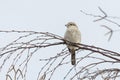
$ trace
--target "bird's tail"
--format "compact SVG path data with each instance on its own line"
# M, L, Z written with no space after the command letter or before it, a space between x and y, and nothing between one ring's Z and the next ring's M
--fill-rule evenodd
M74 65L76 64L75 54L75 50L73 48L71 51L70 49L71 57L71 64Z

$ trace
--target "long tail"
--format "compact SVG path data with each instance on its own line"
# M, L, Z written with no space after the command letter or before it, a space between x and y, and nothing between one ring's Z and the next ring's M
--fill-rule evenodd
M75 50L73 49L71 50L70 48L69 50L71 54L71 64L74 65L76 64L75 54Z

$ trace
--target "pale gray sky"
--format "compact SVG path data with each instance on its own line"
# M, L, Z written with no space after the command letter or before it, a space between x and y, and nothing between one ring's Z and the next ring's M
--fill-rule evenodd
M108 13L109 16L116 16L120 17L120 1L118 0L0 0L0 30L30 30L42 32L50 32L58 35L63 36L66 29L66 27L64 26L67 22L72 21L76 22L82 34L82 43L93 45L105 48L107 49L119 51L118 47L119 47L118 41L120 40L120 37L117 37L118 33L115 33L115 34L109 43L108 41L107 43L107 37L104 36L104 34L107 30L99 26L103 24L103 23L109 26L113 26L113 29L115 26L116 30L118 28L114 25L110 24L106 22L93 22L93 20L97 18L95 18L88 16L87 16L80 12L80 10L82 10L89 13L98 14L103 14L99 11L98 7L101 7L104 11ZM11 35L7 36L7 35L0 34L1 35L0 38L1 38L0 43L1 45L5 45L10 42L14 40L16 37L15 35ZM35 80L36 77L32 76L31 76L27 79L30 80ZM57 75L54 80L59 77ZM119 24L120 22L120 20L116 20L118 21ZM2 77L2 80L4 80L4 77ZM33 62L35 58L36 59L35 57L33 60ZM31 63L32 64L35 62ZM33 72L35 71L34 69ZM56 79L59 80L61 79Z

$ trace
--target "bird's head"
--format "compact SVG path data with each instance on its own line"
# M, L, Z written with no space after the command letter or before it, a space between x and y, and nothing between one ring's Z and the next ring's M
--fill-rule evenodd
M68 28L76 27L77 29L77 25L73 22L68 22L65 26Z

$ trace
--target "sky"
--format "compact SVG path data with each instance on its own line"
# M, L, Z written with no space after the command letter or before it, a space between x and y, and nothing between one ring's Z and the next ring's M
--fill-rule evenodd
M93 20L98 19L90 16L88 16L80 12L80 10L90 13L98 15L103 15L98 8L99 7L100 7L110 16L115 16L120 17L120 9L119 11L120 5L120 1L118 0L0 0L0 30L18 30L33 31L46 32L50 32L61 36L65 36L64 35L66 29L65 24L68 22L72 21L76 23L77 24L82 35L82 39L81 43L87 44L89 45L93 45L107 49L113 50L119 52L118 45L120 38L120 37L116 36L119 35L119 32L116 32L113 36L110 42L107 41L108 37L103 35L107 32L107 30L99 25L105 25L112 26L113 29L119 29L116 25L103 21L93 22ZM15 39L17 35L14 34L12 35L13 36L4 34L4 35L0 33L0 38L1 38L0 42L1 46L0 47L4 46ZM30 79L28 80L35 80L34 77L30 77ZM118 19L114 19L119 23L120 23L120 20Z

